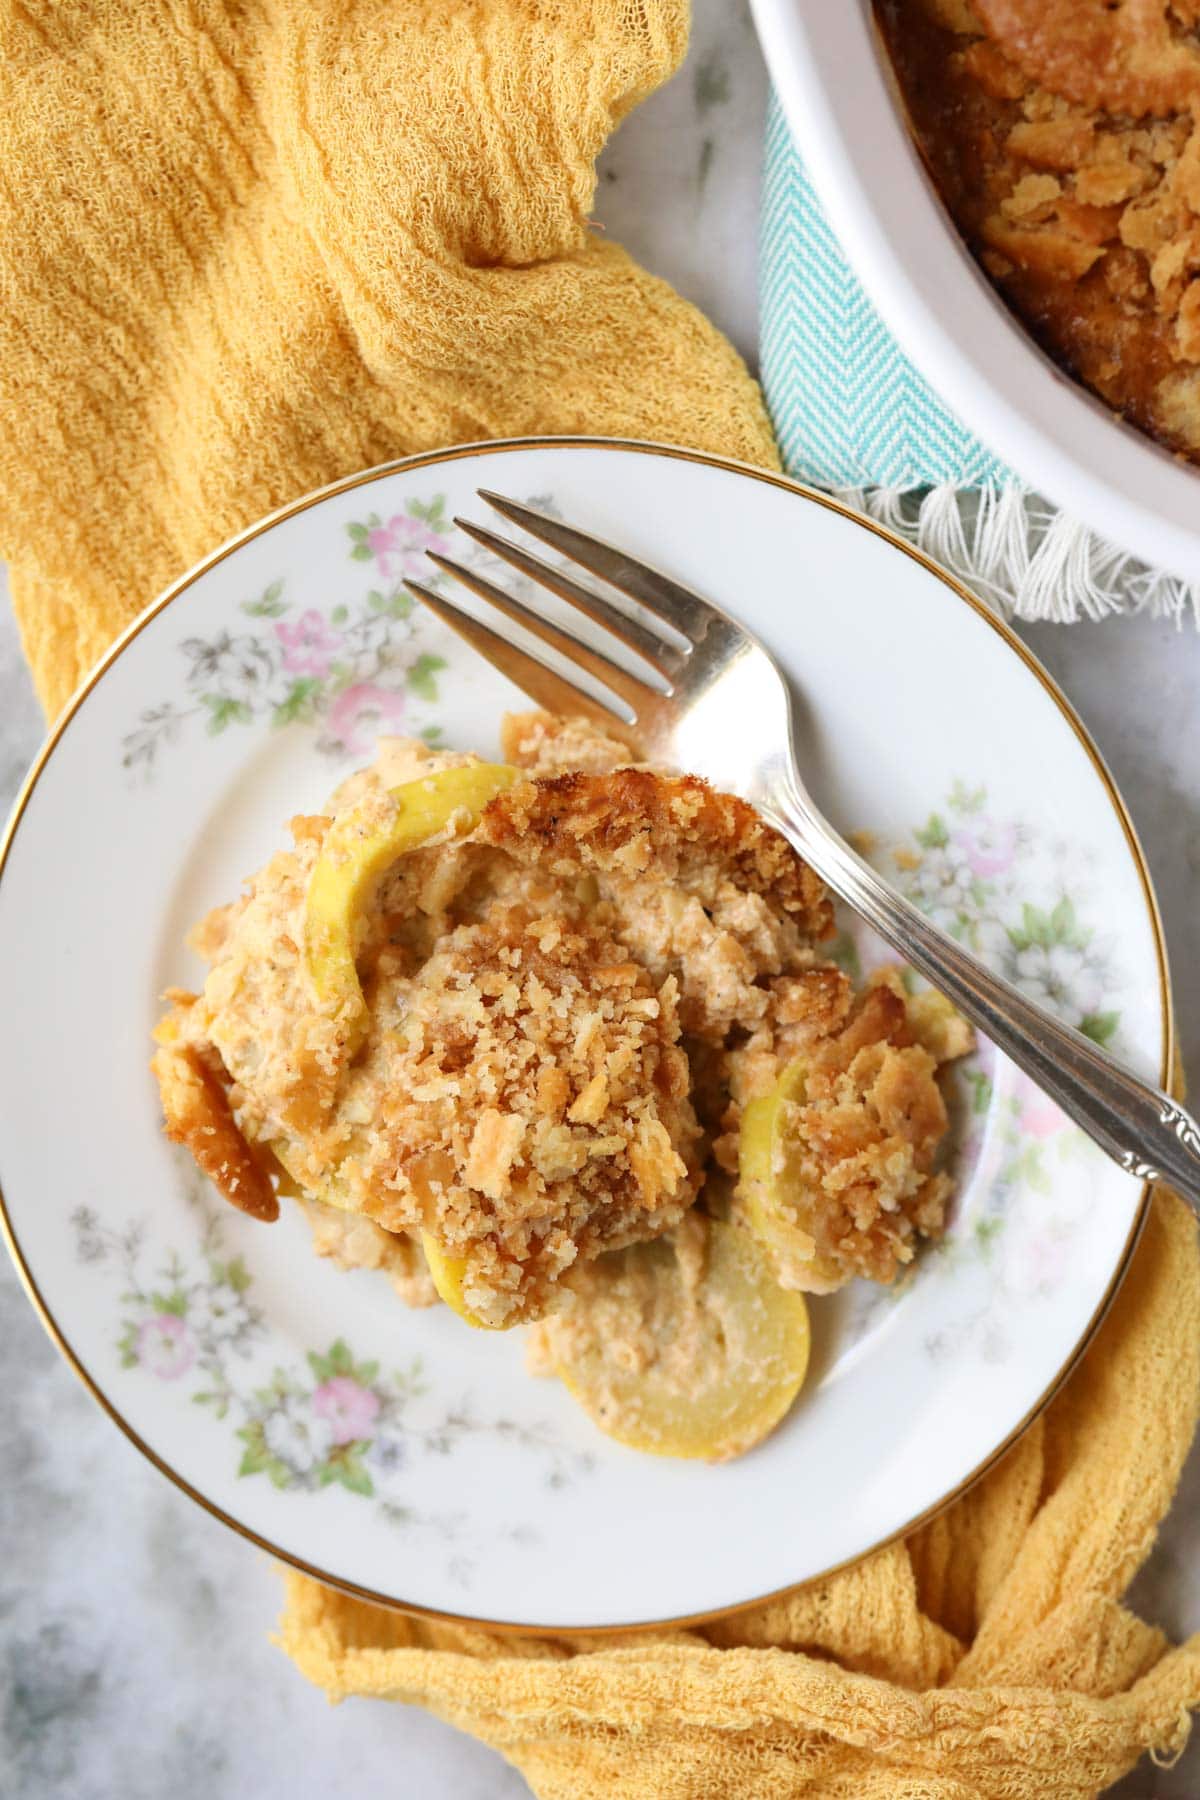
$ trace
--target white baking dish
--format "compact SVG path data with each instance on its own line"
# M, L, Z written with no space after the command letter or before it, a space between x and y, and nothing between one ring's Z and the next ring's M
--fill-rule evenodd
M866 0L751 0L763 48L792 132L843 248L876 306L907 354L963 421L1035 488L1114 542L1155 565L1200 583L1200 472L1146 439L1054 366L1002 304L962 243L910 139Z

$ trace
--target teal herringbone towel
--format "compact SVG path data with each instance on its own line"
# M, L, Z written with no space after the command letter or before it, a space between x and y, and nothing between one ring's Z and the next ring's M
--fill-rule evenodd
M901 351L847 263L792 141L778 100L772 95L767 124L760 263L762 382L786 468L799 479L837 492L925 549L995 603L1021 617L1059 620L1137 610L1180 617L1188 609L1200 619L1200 592L1176 578L1146 568L1028 490L1021 480L959 421Z
M948 483L969 488L1012 485L1013 475L950 412L900 349L846 261L795 148L778 101L772 96L768 120L762 226L761 373L787 469L799 479L838 489L877 488L907 490Z

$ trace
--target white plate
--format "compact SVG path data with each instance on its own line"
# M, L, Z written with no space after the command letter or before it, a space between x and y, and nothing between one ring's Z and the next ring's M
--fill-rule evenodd
M763 48L793 135L845 252L885 322L910 358L959 417L1027 482L1110 540L1134 552L1150 564L1200 582L1200 473L1116 418L1108 408L1055 366L1009 312L968 253L926 174L895 101L886 56L877 39L868 0L750 0Z
M452 512L481 512L476 485L531 498L661 564L741 615L791 670L801 701L805 773L837 823L873 833L879 861L937 915L1107 1037L1145 1074L1162 1078L1169 1040L1163 955L1150 887L1119 798L1081 727L1047 676L979 606L887 535L780 479L666 448L578 440L474 447L392 465L303 500L219 551L150 608L81 691L22 794L0 862L0 1000L6 1071L0 1086L0 1168L11 1248L47 1325L90 1389L143 1451L210 1510L292 1563L387 1602L506 1624L600 1627L714 1614L795 1584L862 1554L936 1507L979 1472L1042 1403L1087 1339L1130 1253L1145 1197L1006 1066L985 1057L958 1076L960 1193L948 1239L894 1292L865 1287L814 1304L814 1372L792 1415L762 1449L722 1468L657 1460L605 1440L558 1385L525 1374L521 1335L474 1334L446 1310L408 1312L380 1275L342 1273L315 1258L299 1215L264 1228L221 1204L163 1138L146 1055L162 988L198 977L181 935L281 841L286 818L314 807L384 729L440 732L447 742L494 754L499 714L522 698L420 609L402 618L402 573L428 574L421 550L448 537Z

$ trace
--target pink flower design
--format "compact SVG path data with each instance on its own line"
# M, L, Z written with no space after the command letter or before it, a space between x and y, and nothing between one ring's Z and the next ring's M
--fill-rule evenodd
M293 622L281 620L274 625L277 636L284 649L283 667L287 672L324 678L328 672L333 652L342 644L342 634L330 628L318 611L309 609Z
M963 829L954 834L954 840L962 849L972 873L979 879L989 879L1005 872L1011 867L1017 847L1017 830L1014 824L987 824L978 831Z
M1044 1140L1062 1131L1069 1123L1067 1117L1055 1103L1049 1099L1024 1074L1017 1077L1017 1092L1019 1108L1019 1125L1021 1130L1034 1138Z
M173 1314L163 1313L146 1320L138 1330L136 1348L139 1363L162 1380L177 1380L190 1369L196 1358L196 1346L183 1319Z
M368 1436L380 1411L380 1399L373 1391L348 1376L333 1376L316 1388L312 1398L313 1412L328 1425L334 1444L345 1444Z
M366 542L376 558L381 576L388 581L397 580L406 575L415 577L428 573L423 554L430 549L447 555L451 547L448 541L434 530L424 521L409 514L396 514L384 524L369 531Z
M366 755L373 747L374 737L382 732L401 729L404 717L404 697L401 692L385 689L371 682L362 682L345 689L330 707L327 720L330 734L349 754ZM375 729L367 735L367 728L373 721Z
M1020 1128L1026 1133L1035 1138L1044 1140L1061 1132L1069 1120L1052 1101L1040 1096L1022 1107L1020 1115Z
M1005 1260L1006 1284L1017 1293L1031 1295L1051 1292L1062 1284L1070 1269L1070 1237L1044 1232L1031 1237L1023 1236L1010 1246L1010 1251Z

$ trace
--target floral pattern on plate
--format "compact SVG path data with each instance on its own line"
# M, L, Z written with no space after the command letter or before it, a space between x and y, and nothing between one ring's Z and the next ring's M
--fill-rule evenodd
M286 580L278 578L239 605L247 623L244 630L223 629L209 638L189 637L180 642L183 696L147 708L122 742L122 762L133 774L149 775L162 748L178 742L186 724L201 722L209 735L256 723L276 728L296 724L317 728L317 748L334 757L367 757L378 733L438 736L425 711L438 700L438 680L446 659L423 645L422 614L402 584L406 575L437 579L424 557L427 550L448 550L444 496L408 499L405 510L384 521L378 514L348 527L350 562L374 562L376 579L361 593L323 608L297 608L288 597Z
M891 851L889 872L899 888L937 924L975 951L1034 999L1098 1043L1108 1045L1120 1026L1120 1012L1106 1007L1106 998L1118 984L1111 942L1081 922L1078 898L1069 890L1076 880L1077 852L1067 844L1035 845L1029 825L995 818L988 811L986 789L956 781L945 801L912 836L912 842ZM1021 897L1031 892L1030 863L1036 860L1059 893L1052 906L1038 907Z
M197 1239L190 1252L156 1249L153 1228L142 1218L114 1233L86 1206L70 1215L78 1262L104 1271L119 1285L114 1345L122 1370L177 1389L180 1397L229 1423L239 1478L265 1478L279 1492L314 1493L334 1485L374 1503L387 1523L410 1532L423 1531L451 1546L446 1571L458 1586L469 1587L479 1532L470 1532L464 1516L444 1509L433 1512L414 1506L404 1490L415 1457L450 1457L486 1434L542 1459L546 1489L561 1489L594 1469L594 1457L563 1444L551 1424L482 1416L469 1396L439 1410L418 1356L402 1369L386 1370L379 1360L358 1359L343 1339L307 1352L304 1363L281 1368L272 1358L269 1328L252 1295L254 1277L242 1256L228 1254L223 1241L225 1220L196 1195ZM518 1522L496 1527L504 1541L529 1548L537 1545L537 1532ZM190 1169L182 1177L194 1187Z
M1002 1360L1009 1350L1008 1334L988 1323L996 1291L1020 1303L1050 1299L1064 1278L1077 1207L1072 1195L1100 1153L1060 1109L989 1043L982 1041L972 1055L952 1067L949 1079L956 1195L975 1194L980 1198L967 1209L956 1203L945 1237L887 1290L857 1283L847 1309L846 1342L869 1332L883 1309L906 1296L923 1273L974 1262L985 1273L990 1294L950 1332L934 1334L926 1346L934 1357L975 1344L990 1361ZM871 858L910 901L1025 992L1098 1043L1120 1047L1121 1010L1106 1003L1124 982L1111 942L1085 922L1092 899L1075 846L1045 839L1029 824L994 816L986 788L955 780L943 803L904 841ZM895 960L894 953L866 927L847 920L841 956L856 972ZM1011 1226L1019 1219L1024 1228L1010 1249ZM1044 897L1040 907L1023 897L1032 892ZM982 1163L984 1179L972 1179Z
M398 1522L448 1528L398 1501L405 1465L417 1453L448 1455L482 1431L546 1457L546 1485L558 1488L592 1466L590 1457L564 1450L551 1427L479 1418L468 1401L431 1418L420 1404L429 1395L420 1357L390 1372L376 1359L358 1360L344 1339L307 1352L305 1365L265 1369L257 1352L268 1333L251 1296L253 1277L242 1256L228 1257L222 1246L222 1219L197 1197L201 1230L189 1258L172 1249L153 1258L144 1221L114 1235L85 1207L72 1215L78 1258L121 1273L120 1320L116 1344L123 1368L179 1387L191 1402L234 1419L241 1477L264 1477L280 1492L309 1493L334 1485L379 1503ZM1115 979L1109 947L1095 938L1065 882L1076 861L1067 845L1044 845L1031 827L995 818L988 810L987 790L955 782L942 807L879 860L910 899L950 931L1104 1043L1119 1030L1120 1012L1100 1008ZM986 1043L952 1070L950 1092L956 1189L965 1194L982 1159L989 1161L979 1204L953 1213L946 1236L888 1289L857 1282L847 1295L840 1333L843 1349L859 1338L927 1272L973 1260L1011 1297L1040 1300L1051 1297L1064 1270L1071 1230L1054 1216L1053 1196L1062 1188L1063 1165L1093 1154L1087 1140L1053 1104ZM963 1348L981 1331L981 1351L993 1361L1005 1355L1004 1336L986 1323L990 1304L983 1302L954 1331L930 1340L931 1356ZM850 919L834 950L855 977L895 957L882 941ZM409 534L397 549L395 520L377 528L388 547L372 550L370 536L351 532L354 548L399 559L420 534ZM1033 1203L1046 1215L1036 1231L1022 1233L1015 1256L1003 1247L1007 1224ZM316 628L299 621L298 655L321 656L327 651ZM1021 897L1032 891L1057 895L1041 909ZM1046 978L1048 958L1064 951L1053 983Z
M439 699L439 679L447 659L425 643L430 621L403 584L408 577L438 588L447 578L428 561L427 552L454 553L469 566L489 558L469 539L452 546L444 494L407 497L401 509L385 517L375 511L345 525L350 563L372 565L370 584L359 594L326 607L295 607L281 577L239 604L247 627L181 641L183 695L148 707L121 741L122 764L131 774L148 778L162 749L178 742L186 724L200 722L211 737L233 726L266 725L273 729L295 724L317 728L316 748L332 758L369 757L377 735L419 735L435 743L442 733L427 711ZM551 496L535 495L527 503L555 513ZM508 585L515 594L530 590L528 579L513 575Z

